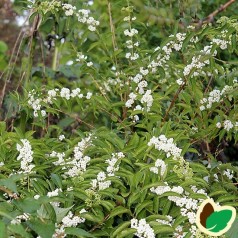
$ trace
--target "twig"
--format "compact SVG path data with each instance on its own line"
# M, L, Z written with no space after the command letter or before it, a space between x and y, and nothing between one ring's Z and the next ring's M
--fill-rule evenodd
M180 86L180 87L177 91L173 98L169 107L167 110L163 119L163 122L165 122L167 118L170 111L174 105L176 100L177 100L178 97L180 93L184 88L186 84L186 80L183 85Z
M55 110L64 114L70 117L71 118L76 120L77 122L82 123L86 125L91 129L94 129L94 126L84 121L77 116L70 114L66 112L63 112L63 111L59 109L55 109Z
M214 17L218 14L223 11L236 1L237 0L229 0L228 2L223 5L220 6L220 7L210 14L205 18L201 20L200 21L198 27L199 28L205 23L210 23L214 21Z
M90 231L91 232L92 232L98 228L106 221L110 218L110 214L107 214L102 221L94 226Z
M112 35L112 42L114 50L115 51L117 50L117 46L115 34L115 29L113 23L111 11L111 4L109 0L108 1L108 10L110 23L110 27Z

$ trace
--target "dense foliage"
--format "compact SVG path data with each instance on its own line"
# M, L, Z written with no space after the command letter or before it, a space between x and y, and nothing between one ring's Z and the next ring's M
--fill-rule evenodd
M16 45L18 55L10 58L7 54L7 45L0 41L0 50L2 77L1 119L0 126L0 223L1 237L112 237L162 237L208 237L199 231L195 223L197 208L207 198L213 198L216 204L238 207L237 175L238 171L236 154L238 137L238 88L237 53L238 21L237 16L231 16L237 3L221 17L205 18L219 6L219 1L200 1L138 1L129 0L107 1L43 1L16 1L16 9L28 9L30 26L23 27ZM223 237L237 238L237 218L232 228ZM12 80L15 90L9 92L8 83Z

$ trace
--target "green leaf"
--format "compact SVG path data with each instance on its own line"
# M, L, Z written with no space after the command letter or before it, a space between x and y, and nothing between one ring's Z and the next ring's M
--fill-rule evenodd
M145 201L137 205L135 209L136 215L138 215L142 210L146 210L146 208L151 207L153 205L153 201Z
M14 234L22 235L20 236L26 238L32 237L28 234L30 233L27 233L24 227L20 224L11 224L8 226L8 230L12 232Z
M232 216L232 211L227 209L219 211L217 211L214 212L207 218L206 223L206 227L209 231L214 232L218 232L226 228L227 224L230 220Z
M238 216L233 223L230 229L226 232L226 236L229 238L237 238L238 230Z
M124 207L120 206L116 207L110 214L110 218L112 218L119 215L126 213L130 213L129 214L131 213L130 210Z
M116 230L112 233L112 238L113 238L117 236L119 234L124 230L125 230L125 228L129 227L131 223L132 222L128 221L126 222L125 222L121 224L117 227L116 226Z
M15 200L12 202L18 209L23 211L27 213L31 213L35 212L40 208L40 204L39 201L32 198L27 197L29 198Z
M38 220L33 220L27 221L28 226L33 230L40 236L43 238L47 238L52 237L55 231L55 225L52 223L48 221L46 222L42 222L41 220L37 219Z
M0 238L7 238L6 226L4 222L0 221Z
M8 47L6 43L2 41L0 41L0 53L5 53L8 49Z
M132 228L128 228L124 230L117 236L117 238L130 237L132 237L129 235L131 235L135 233L136 233L136 229Z
M8 179L1 179L0 181L0 185L3 186L4 186L12 191L16 193L18 193L16 183L10 178L6 178Z
M67 227L69 228L65 228L65 230L66 234L70 235L74 235L78 237L96 237L86 231L80 228L72 227Z
M62 208L55 206L52 205L54 209L56 215L56 219L57 223L60 223L62 220L67 214L71 209L73 206L66 208Z

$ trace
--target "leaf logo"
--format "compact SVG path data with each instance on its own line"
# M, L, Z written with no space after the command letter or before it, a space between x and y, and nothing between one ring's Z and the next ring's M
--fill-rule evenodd
M216 205L212 199L207 199L202 202L197 212L196 219L196 223L199 229L206 234L210 235L211 236L220 236L222 235L229 230L236 217L236 209L230 206L220 206Z

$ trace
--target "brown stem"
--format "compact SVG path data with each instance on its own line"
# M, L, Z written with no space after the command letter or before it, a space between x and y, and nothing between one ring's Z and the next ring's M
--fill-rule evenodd
M205 23L209 23L213 22L215 16L226 9L227 8L237 0L229 0L229 1L222 5L220 7L210 14L205 18L200 21L199 24L198 28L199 28Z
M115 33L115 29L113 23L111 11L111 4L109 0L108 2L108 10L110 23L110 27L112 35L112 42L114 50L115 52L117 49L117 47Z
M186 80L183 85L180 86L180 87L177 91L173 98L169 107L167 110L163 119L163 122L165 122L167 118L170 111L174 105L176 100L177 100L178 97L180 93L184 88L186 84Z

